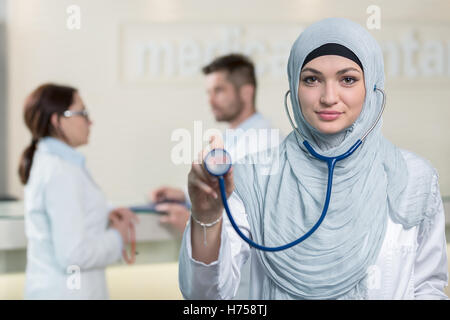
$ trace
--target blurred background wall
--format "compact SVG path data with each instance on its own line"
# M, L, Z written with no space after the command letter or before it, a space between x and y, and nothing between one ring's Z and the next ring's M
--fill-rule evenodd
M192 134L194 149L194 121L201 119L203 131L211 127L224 128L215 123L210 113L200 68L215 55L231 51L247 52L257 61L259 70L258 108L286 133L290 132L282 104L283 95L288 86L285 70L289 47L302 28L315 21L330 16L347 17L365 25L370 15L366 10L371 4L380 7L381 29L370 30L385 48L388 102L384 120L384 132L389 139L399 146L413 151L429 159L438 170L443 194L450 195L450 150L448 121L450 117L450 3L446 1L272 1L132 0L67 1L63 0L15 0L2 2L2 7L7 6L7 44L5 48L5 26L1 24L0 105L1 125L1 155L0 166L5 191L22 198L22 190L16 171L19 155L30 139L22 120L22 104L27 94L41 83L50 81L72 85L78 88L92 116L94 123L90 145L83 149L95 178L109 197L116 200L143 201L148 190L161 184L184 186L189 165L172 163L171 152L177 142L170 140L175 129L184 128ZM5 74L5 54L8 66Z
M370 30L385 50L387 81L387 108L383 119L385 136L399 146L408 149L430 160L440 173L441 192L450 196L450 128L450 1L311 1L289 0L273 1L251 0L246 1L172 0L69 0L2 0L0 66L0 155L0 187L10 194L22 198L22 189L16 171L18 160L22 151L31 141L22 119L22 105L27 94L41 83L50 81L73 85L79 89L94 121L90 145L81 149L95 178L110 199L131 202L142 202L150 189L162 184L184 186L190 165L174 163L171 158L172 149L178 142L171 139L176 129L186 129L192 136L192 157L196 154L194 147L199 147L199 135L194 136L195 130L204 132L209 127L225 128L213 120L207 101L200 68L216 55L232 51L248 53L257 61L259 76L257 107L287 134L291 130L283 109L283 96L288 87L285 69L290 46L303 27L322 18L336 16L349 18L365 26L372 15L371 5L380 8L381 28ZM194 129L195 121L202 121L201 128ZM5 45L4 18L7 22ZM5 71L5 54L8 67Z
M6 155L7 153L7 77L7 51L6 28L6 0L0 0L0 196L7 193L7 163L8 159Z

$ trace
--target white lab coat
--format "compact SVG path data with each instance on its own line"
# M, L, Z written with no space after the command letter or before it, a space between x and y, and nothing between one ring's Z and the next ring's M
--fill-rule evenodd
M107 228L110 209L104 196L92 179L84 165L84 157L68 145L54 138L45 138L39 142L35 155L29 180L25 188L25 232L28 240L25 295L25 299L108 299L108 293L105 275L105 267L121 259L123 242L120 233L115 229Z
M448 299L444 292L444 288L448 283L448 277L445 230L445 216L436 176L434 181L437 192L432 200L425 207L436 211L431 228L427 234L422 232L423 225L417 226L408 230L388 219L386 235L376 263L367 270L368 275L369 299ZM231 299L235 296L240 280L241 266L251 255L250 299L262 299L262 285L266 276L261 260L256 253L256 249L252 248L238 236L224 211L220 250L218 260L207 265L192 258L191 239L191 229L189 224L185 231L181 248L179 262L179 279L181 292L186 299ZM240 198L234 192L229 199L229 207L238 225L246 236L252 238L244 206ZM420 158L408 152L403 152L411 175L417 174L425 170L424 163Z

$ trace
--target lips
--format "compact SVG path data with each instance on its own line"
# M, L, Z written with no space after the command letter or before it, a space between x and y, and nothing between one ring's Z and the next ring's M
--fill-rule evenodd
M321 114L328 114L332 115L341 114L341 112L333 111L324 111L320 112L317 113Z
M342 113L343 112L333 111L320 111L322 112L317 112L317 113L321 119L325 121L329 121L337 119Z

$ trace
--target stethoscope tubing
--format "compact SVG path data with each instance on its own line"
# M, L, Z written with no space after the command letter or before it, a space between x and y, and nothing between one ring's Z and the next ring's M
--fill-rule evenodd
M346 158L355 152L362 143L369 133L373 130L380 119L385 107L385 94L383 90L374 86L374 91L379 90L383 96L382 107L375 122L363 136L362 138L357 140L345 153L334 157L328 157L318 154L304 138L303 144L306 148L314 157L327 163L328 169L328 177L326 197L323 209L320 217L313 227L301 237L291 242L284 245L273 247L266 247L255 242L244 235L236 223L230 211L227 200L225 183L223 175L216 175L219 180L219 184L222 202L230 222L235 230L242 239L247 242L250 246L263 251L272 252L281 251L292 247L304 241L312 235L318 228L324 220L330 204L334 169L337 162ZM287 108L287 98L289 91L285 94L285 105L289 120L293 128L302 136L298 129L294 126Z
M230 211L227 201L225 183L223 176L218 176L222 202L227 215L233 227L240 237L251 246L257 249L264 251L273 252L285 250L302 242L311 236L321 224L325 218L329 205L331 199L332 187L333 173L335 165L337 162L346 158L352 154L359 146L362 143L360 139L345 153L337 157L325 157L316 153L312 148L307 141L303 141L305 146L313 155L321 160L326 161L328 168L328 179L326 197L325 203L320 217L313 227L309 231L299 238L285 245L274 247L269 247L263 246L255 242L244 235L236 223Z

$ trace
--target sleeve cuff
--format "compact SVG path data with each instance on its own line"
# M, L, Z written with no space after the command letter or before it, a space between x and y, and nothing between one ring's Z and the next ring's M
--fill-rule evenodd
M192 256L191 233L191 219L185 229L185 233L183 237L179 260L179 279L180 289L185 299L222 299L220 287L221 287L220 279L223 274L223 262L230 252L226 250L227 240L222 224L221 244L220 246L218 259L208 264L195 260Z
M191 224L193 219L189 218L188 223L185 229L185 244L187 252L188 257L191 262L197 265L205 267L210 267L218 264L222 254L225 239L224 238L223 222L221 227L222 228L221 233L221 243L219 251L218 259L208 264L205 263L194 259L192 256L191 234Z

